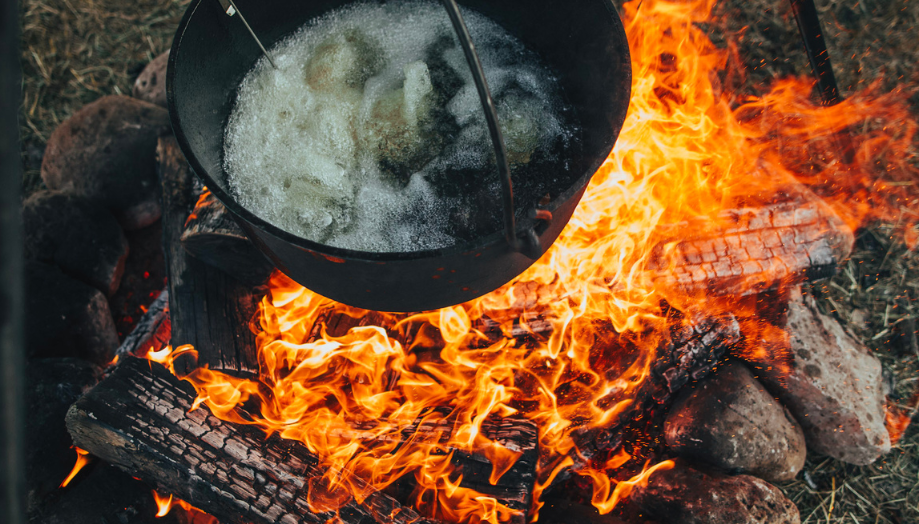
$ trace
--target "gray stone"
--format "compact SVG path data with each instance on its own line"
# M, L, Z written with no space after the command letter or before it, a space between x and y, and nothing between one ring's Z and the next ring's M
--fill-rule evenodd
M167 107L166 88L166 74L169 54L169 50L155 58L143 69L134 84L132 92L132 97L163 107Z
M118 346L118 336L106 298L100 291L62 273L58 268L35 261L28 261L25 270L26 307L25 312L25 336L27 353L30 358L43 357L77 357L102 365L111 361Z
M879 360L833 318L820 312L812 296L804 296L800 289L793 289L788 306L786 328L793 358L789 369L763 361L759 378L789 409L803 429L808 448L814 452L857 465L867 465L891 450L891 442L885 424L887 386Z
M30 514L38 509L58 487L75 464L76 454L71 448L72 440L65 426L64 417L71 404L97 383L100 377L100 371L98 367L83 359L61 358L57 359L33 359L27 364L26 376L27 406L29 415L26 425L26 458L28 507Z
M677 454L685 458L706 463L733 473L749 473L769 481L785 481L793 479L803 467L806 459L805 439L800 427L788 411L766 391L743 364L730 361L719 366L712 376L681 391L664 424L664 434L667 445Z
M47 145L40 175L48 188L73 192L109 209L125 229L136 229L152 224L161 216L155 156L157 137L169 130L168 112L159 106L125 96L107 96L85 106L60 125L52 134Z
M681 459L677 459L674 469L654 471L647 486L638 485L632 492L631 500L642 508L651 517L669 524L800 524L800 517L797 507L785 497L781 490L758 478L748 475L731 476L712 472L704 472L690 467Z
M25 257L56 265L69 275L98 289L110 297L118 290L128 254L128 243L118 222L106 209L97 207L79 196L53 191L40 191L29 197L22 205Z

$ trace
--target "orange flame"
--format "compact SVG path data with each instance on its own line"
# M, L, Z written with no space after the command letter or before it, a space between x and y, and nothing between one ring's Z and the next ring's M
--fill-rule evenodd
M647 463L641 473L626 481L616 483L611 481L606 473L593 469L585 469L578 474L588 477L592 480L594 489L592 503L602 515L610 512L620 501L628 496L636 486L647 486L650 477L655 471L673 469L675 462L668 460L649 468ZM610 487L615 483L615 487L610 493Z
M634 66L631 107L614 151L596 174L565 231L536 265L503 287L469 303L412 315L372 313L327 300L277 272L258 311L258 380L241 379L202 367L186 376L199 393L195 405L205 404L218 418L257 426L303 443L329 471L311 483L308 502L315 511L332 510L353 497L357 501L406 477L415 479L414 501L426 514L454 522L506 522L519 512L462 485L462 473L451 464L451 452L476 453L492 461L491 483L499 482L520 454L483 434L483 423L496 417L523 416L538 424L540 457L532 520L537 518L540 492L568 468L592 480L594 505L606 513L656 471L674 466L669 461L647 468L634 478L617 483L609 477L630 458L623 453L596 465L579 448L576 432L610 427L628 416L658 354L681 324L691 324L702 310L711 315L746 307L738 297L715 297L682 288L648 270L655 257L675 252L678 239L722 232L742 225L728 210L774 202L798 179L824 198L849 227L896 216L911 227L919 217L904 206L915 201L904 181L916 181L914 139L916 129L901 92L881 93L875 85L833 107L817 107L809 97L814 82L799 78L780 80L766 96L738 96L726 91L718 79L737 70L733 50L717 48L698 26L708 19L715 0L646 0L626 4L622 9ZM785 334L769 326L747 321L741 327L757 360L780 358ZM790 276L774 267L759 267L743 285L768 287ZM194 352L189 345L147 354L173 370L176 356ZM451 429L448 435L402 432L418 420ZM837 135L856 128L852 150L837 154ZM242 404L259 408L243 417ZM656 274L674 269L674 261Z
M899 407L892 404L888 399L888 403L885 414L885 422L890 438L891 444L896 445L904 434L919 410L919 388L918 387L910 399L906 407Z
M152 492L156 504L158 509L155 517L159 518L167 515L171 509L173 504L173 495L163 496L154 490Z
M66 487L76 476L91 460L91 456L88 451L82 449L74 446L73 448L77 454L77 458L74 466L69 474L62 482L59 487L62 488Z
M198 218L196 211L198 208L207 205L207 201L210 197L212 193L208 189L205 185L202 189L202 192L199 196L192 211L187 218L183 226L186 227L194 220Z
M171 494L167 496L161 495L156 491L152 489L152 494L157 507L157 512L154 517L158 518L165 517L176 505L188 514L186 521L195 524L219 524L218 520L183 500L176 498Z

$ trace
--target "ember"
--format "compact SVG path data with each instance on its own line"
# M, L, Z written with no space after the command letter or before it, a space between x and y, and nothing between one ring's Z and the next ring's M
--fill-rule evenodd
M714 80L733 67L730 50L717 48L696 24L706 22L714 1L671 2L647 0L625 4L624 11L635 75L631 109L615 150L595 177L567 229L541 261L511 283L479 299L455 307L409 315L377 314L375 325L362 325L336 335L311 328L336 315L359 320L369 313L330 301L276 273L259 308L259 379L242 379L202 367L183 377L194 385L200 402L219 418L260 428L303 443L327 468L323 489L310 492L310 508L319 513L387 488L408 475L414 479L414 505L430 516L456 522L507 522L522 512L462 485L462 473L450 462L453 451L479 454L490 460L492 484L511 468L520 453L482 435L482 424L491 418L523 417L537 423L540 456L530 518L536 518L540 494L567 468L591 480L594 506L608 513L628 491L671 463L641 465L641 457L597 461L580 446L577 434L622 424L640 404L639 395L661 350L678 330L719 314L741 313L744 288L721 297L704 288L689 289L648 269L677 246L674 238L723 236L738 225L735 209L785 201L798 179L809 185L846 223L836 225L836 262L851 250L852 230L867 221L892 217L903 194L896 179L915 176L904 155L916 132L898 93L881 94L873 87L833 107L817 107L808 95L814 82L806 79L783 79L765 97L736 98ZM765 259L744 269L742 283L760 290L801 280L805 275L776 269ZM755 323L740 323L746 346L737 352L760 355L782 345L783 333ZM445 441L424 436L404 446L402 431L417 420L452 428ZM833 135L861 125L850 160L843 161L833 149ZM628 481L617 481L620 471L641 471ZM528 319L537 319L549 329L533 330ZM717 262L705 279L723 276ZM533 334L523 340L513 334L521 328ZM165 361L192 351L183 346ZM906 123L900 128L882 124L895 119ZM779 367L782 354L766 355ZM497 326L497 338L483 326ZM736 247L751 254L750 243ZM884 176L875 174L881 158Z

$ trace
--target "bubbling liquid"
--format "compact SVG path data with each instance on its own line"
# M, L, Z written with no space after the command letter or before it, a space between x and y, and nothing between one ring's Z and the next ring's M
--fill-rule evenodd
M225 131L224 162L229 187L241 205L283 230L323 244L362 251L403 252L442 248L500 230L501 191L492 147L475 84L445 11L437 2L404 1L384 4L356 3L330 13L304 27L269 50L278 68L261 58L243 80ZM520 42L487 17L465 9L463 14L480 57L496 105L511 164L518 207L545 194L565 162L577 133L555 78Z

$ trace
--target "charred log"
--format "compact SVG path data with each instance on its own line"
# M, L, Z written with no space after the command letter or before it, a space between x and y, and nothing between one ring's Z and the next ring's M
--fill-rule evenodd
M203 407L190 411L196 393L189 384L180 381L160 365L129 357L123 361L109 377L71 407L67 417L67 425L76 445L215 516L225 523L327 522L333 513L313 513L308 506L309 486L316 483L325 472L317 458L299 443L281 439L277 434L267 438L258 427L220 421ZM530 421L505 421L483 425L483 432L510 449L521 451L521 459L494 487L487 482L492 467L485 458L455 452L454 461L463 469L463 487L479 489L511 508L528 508L535 479L536 456L536 428ZM368 489L370 495L360 504L352 500L339 509L339 517L346 523L368 524L372 522L401 523L424 522L414 510L404 507L394 497ZM426 427L422 426L405 427L406 433L449 429L445 427Z
M792 184L783 201L728 210L719 215L717 223L724 225L713 229L707 224L682 223L673 227L678 237L659 243L655 248L648 268L655 283L692 294L707 293L723 296L745 296L760 293L780 283L789 284L833 276L837 265L848 257L854 244L854 234L827 205L803 186ZM707 232L700 236L686 238L687 233L700 230Z
M170 135L159 138L157 149L158 171L163 191L163 241L168 273L169 306L172 328L171 340L174 346L192 344L198 352L198 363L185 357L176 362L176 370L188 372L197 365L207 365L212 368L240 372L251 372L257 369L253 329L249 328L258 302L265 291L239 281L219 270L189 256L179 241L187 218L197 200L192 173L182 154L174 137Z
M202 194L188 218L181 236L180 240L186 251L197 259L221 270L243 282L258 286L265 281L274 269L273 265L255 248L227 209L210 191Z
M523 419L498 419L486 421L482 426L481 435L521 455L509 470L502 475L494 485L488 481L492 471L492 463L484 456L453 449L453 464L461 470L463 475L462 486L494 498L508 507L522 512L521 517L529 510L532 500L532 492L536 482L536 470L539 457L538 446L538 430L533 422ZM444 447L453 431L453 424L448 420L429 421L419 420L400 428L401 440L406 441L417 435L440 435L439 441L422 444L423 445ZM370 430L374 424L354 425L352 436L360 437L361 430ZM372 445L372 440L367 440L368 444ZM522 518L518 522L525 522Z
M128 357L108 378L72 406L67 416L67 426L77 446L184 500L229 524L247 522L259 523L298 522L321 524L334 517L334 512L314 513L308 506L308 491L311 479L318 479L325 473L314 456L302 445L273 436L266 439L264 433L254 426L232 424L219 420L203 408L190 411L195 397L194 388L171 375L162 365ZM410 523L421 520L418 514L383 493L372 493L360 504L350 501L339 510L344 522L366 524L374 522Z
M168 290L164 290L150 306L138 322L134 329L124 340L115 353L120 358L130 355L144 356L149 349L157 350L169 344L171 333L171 325L168 307L169 299Z
M587 428L576 430L573 435L582 457L588 459L615 451L622 441L623 431L635 416L643 417L647 414L666 411L656 406L664 406L672 402L676 394L685 384L705 378L723 358L731 347L742 341L739 323L732 315L720 317L706 317L685 325L675 323L670 337L661 343L657 351L657 359L652 366L649 377L637 392L629 410L621 416L615 424L607 428Z

